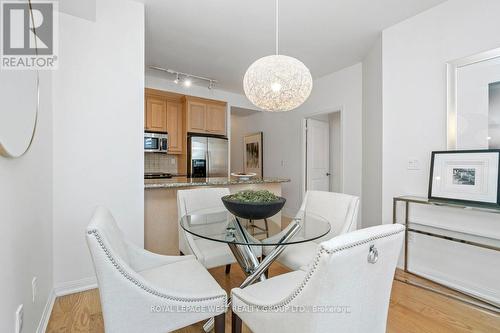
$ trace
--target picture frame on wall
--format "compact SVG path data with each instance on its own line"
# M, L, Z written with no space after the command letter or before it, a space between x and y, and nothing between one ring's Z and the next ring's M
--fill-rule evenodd
M436 151L432 152L430 172L428 198L435 200L449 200L464 203L469 203L493 206L500 206L500 174L499 170L500 158L500 149L493 149L489 150L476 150Z
M247 135L244 138L244 150L243 154L244 158L244 170L245 174L254 173L259 177L263 178L263 133L261 132Z

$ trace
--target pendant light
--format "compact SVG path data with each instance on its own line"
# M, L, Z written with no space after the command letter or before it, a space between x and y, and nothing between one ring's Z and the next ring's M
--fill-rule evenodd
M278 0L276 0L276 46L275 55L266 56L255 61L247 70L244 76L243 84L245 93L248 99L256 106L266 111L276 112L293 110L302 104L309 96L311 92L313 83L309 69L302 62L295 58L279 54L279 11Z

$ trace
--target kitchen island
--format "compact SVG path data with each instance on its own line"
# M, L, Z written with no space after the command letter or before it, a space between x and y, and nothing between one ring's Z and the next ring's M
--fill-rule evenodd
M249 180L242 180L232 177L200 178L174 177L170 179L149 179L145 180L145 236L144 243L147 250L157 253L167 255L179 255L178 241L179 229L177 206L177 190L191 189L202 187L228 187L232 193L247 189L262 190L268 190L277 195L281 196L281 183L291 181L286 178L253 178ZM270 222L275 224L275 227L281 227L281 213L279 213L269 219Z

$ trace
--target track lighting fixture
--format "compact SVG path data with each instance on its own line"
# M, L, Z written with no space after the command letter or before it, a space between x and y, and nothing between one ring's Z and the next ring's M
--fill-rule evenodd
M150 69L156 70L164 72L175 75L175 79L172 81L176 84L182 83L184 87L188 88L192 86L193 80L198 81L203 81L208 83L207 89L214 89L218 80L195 75L181 72L169 69L167 69L155 66L149 66Z

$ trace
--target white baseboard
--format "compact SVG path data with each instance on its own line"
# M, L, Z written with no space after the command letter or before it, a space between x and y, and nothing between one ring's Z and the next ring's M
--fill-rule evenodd
M51 291L49 295L40 320L39 324L37 328L36 333L45 333L47 328L54 304L57 297L71 294L97 288L97 281L95 277L90 277L82 279L79 280L66 282L58 285Z
M37 328L36 333L45 333L47 328L48 323L50 318L56 297L54 290L52 290L49 295L40 320L39 324Z
M79 280L71 281L59 284L60 285L55 286L54 291L56 296L58 297L80 292L92 289L97 288L97 282L96 277L90 277L84 278Z

